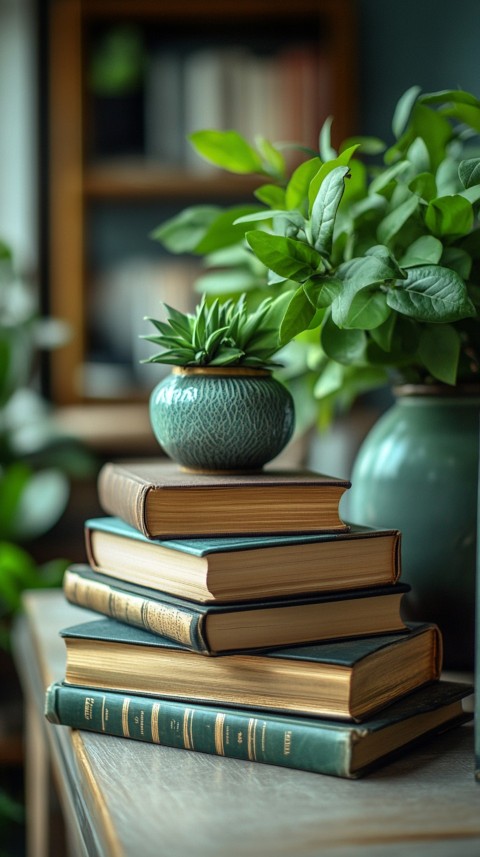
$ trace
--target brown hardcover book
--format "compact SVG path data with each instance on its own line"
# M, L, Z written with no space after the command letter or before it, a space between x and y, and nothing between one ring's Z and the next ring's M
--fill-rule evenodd
M267 469L259 473L230 475L190 473L181 470L179 466L170 460L155 459L151 461L109 462L102 467L98 480L98 497L103 510L112 516L118 516L149 538L165 538L206 535L328 532L347 531L348 527L340 517L339 505L342 495L351 486L349 481L307 471Z
M92 568L119 581L125 581L203 603L218 603L265 598L280 598L313 593L393 584L399 580L401 532L394 530L381 530L351 525L349 532L294 535L288 534L251 537L243 536L209 538L156 540L146 538L139 530L114 517L88 519L85 524L85 540L87 557Z
M66 645L67 661L65 678L67 683L92 688L158 695L170 698L321 716L360 720L423 684L439 678L442 658L441 636L434 625L411 626L410 632L291 648L277 649L257 653L233 654L227 657L203 658L179 644L109 619L100 619L74 626L61 632Z

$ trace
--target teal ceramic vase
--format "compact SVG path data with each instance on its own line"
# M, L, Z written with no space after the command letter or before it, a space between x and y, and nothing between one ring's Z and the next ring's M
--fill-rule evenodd
M259 470L280 453L292 436L294 425L294 406L292 397L286 387L265 370L237 367L174 367L171 374L156 386L150 397L150 420L154 434L166 453L186 469L211 472L252 471Z
M406 600L406 619L437 622L443 634L445 666L454 669L472 669L474 656L477 487L478 480L480 393L466 395L457 389L445 395L414 387L397 396L395 404L377 422L360 448L352 471L348 513L352 521L373 526L399 528L402 532L402 579L413 587Z

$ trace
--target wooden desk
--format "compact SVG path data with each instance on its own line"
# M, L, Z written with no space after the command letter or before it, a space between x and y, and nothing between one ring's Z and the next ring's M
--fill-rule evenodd
M56 852L49 840L48 818L49 804L48 774L51 768L64 816L70 855L77 857L102 855L126 857L257 857L458 857L477 857L480 852L480 785L474 782L473 728L466 724L432 740L363 780L351 781L140 743L51 725L43 717L44 690L50 681L64 677L64 645L57 632L61 627L88 619L91 614L67 604L60 592L34 592L25 597L26 614L15 629L14 648L27 704L27 797L29 857L45 857Z

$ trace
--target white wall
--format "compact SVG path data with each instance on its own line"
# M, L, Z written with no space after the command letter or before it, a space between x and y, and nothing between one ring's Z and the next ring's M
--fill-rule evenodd
M33 4L32 0L0 0L0 238L10 245L13 251L17 270L29 274L37 270L37 214L36 125L35 38Z

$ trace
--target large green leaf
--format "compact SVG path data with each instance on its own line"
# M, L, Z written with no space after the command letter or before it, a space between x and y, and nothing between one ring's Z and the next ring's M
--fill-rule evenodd
M210 253L222 248L230 246L242 240L246 229L241 224L240 218L259 211L257 206L246 205L234 207L227 210L218 215L210 224L202 238L194 248L194 252L203 255Z
M279 333L280 346L286 344L298 334L307 329L316 313L316 309L312 304L306 295L302 287L300 287L295 292L286 308L284 316L280 324Z
M266 266L285 279L290 279L296 282L302 282L324 267L321 255L312 247L302 242L281 236L272 235L260 230L254 230L246 233L247 242L259 260Z
M444 114L453 118L465 124L477 132L480 132L480 108L478 105L462 104L457 104L444 109Z
M421 101L427 104L434 104L434 105L451 103L464 104L480 107L480 100L472 94L463 90L458 89L456 90L442 90L431 93L424 93L420 98Z
M263 159L266 171L279 179L283 179L285 177L286 165L284 156L268 139L262 136L258 136L255 141L258 149Z
M320 337L321 346L327 356L340 363L348 365L363 362L365 358L365 353L367 342L367 338L364 331L355 329L339 329L329 313L325 318L321 328Z
M392 129L395 136L398 140L402 136L410 120L413 108L421 91L420 86L411 86L400 98L395 108L392 121Z
M427 202L439 195L437 189L437 184L435 178L431 172L421 172L411 180L408 186L411 191L419 196Z
M412 165L417 173L428 172L430 168L430 156L425 141L420 137L416 137L409 147L406 154L407 159Z
M387 248L378 245L371 248L365 256L356 258L339 266L336 273L344 283L344 287L352 290L352 293L371 285L398 279L404 276L402 271L393 258L388 252Z
M254 190L254 196L261 202L273 209L283 209L286 207L285 194L284 188L274 184L266 184Z
M377 235L380 243L387 245L391 242L406 223L418 210L420 205L419 197L415 194L411 194L405 201L388 213L384 219L378 224Z
M345 150L335 158L324 163L322 165L310 183L309 194L309 208L311 212L321 185L328 174L340 167L349 165L352 158L358 146L356 145Z
M194 252L196 247L205 235L209 227L222 212L220 206L206 205L190 206L163 223L149 234L151 238L158 241L172 253L185 253Z
M475 309L468 296L464 282L453 270L439 266L430 265L408 269L408 276L406 280L399 282L396 288L389 289L387 295L388 306L407 316L419 321L432 322L450 322L475 315Z
M345 366L333 360L329 360L319 377L314 388L314 396L317 398L323 398L341 390L344 381L345 371Z
M330 306L332 302L341 290L343 286L342 282L338 277L327 275L318 276L318 275L306 281L303 285L304 292L314 307L321 309Z
M460 162L458 169L459 176L462 183L465 188L471 187L480 183L480 158L470 158Z
M219 167L234 173L243 174L254 173L265 174L261 158L252 146L238 132L231 130L224 131L220 130L200 130L186 136L199 154L208 161Z
M379 171L370 184L369 191L371 193L380 193L386 189L389 185L405 172L411 168L410 164L407 160L403 160L387 168Z
M443 245L440 240L431 235L426 235L419 238L410 245L400 260L400 267L405 268L427 264L439 264L443 251Z
M332 318L339 327L344 327L355 329L372 330L382 325L391 314L391 310L387 303L385 294L376 287L371 287L355 292L351 297L345 288L334 301L332 305Z
M420 358L433 377L445 383L455 385L461 346L461 340L459 332L452 326L447 324L427 325L421 335L418 352Z
M336 159L337 154L336 150L333 147L331 140L331 129L333 122L333 116L328 116L323 123L319 135L319 148L321 159L325 162Z
M411 119L412 130L414 135L423 139L429 153L430 163L431 170L435 170L445 157L447 146L451 140L452 132L451 125L447 118L437 111L432 109L424 104L417 102L414 108Z
M306 216L308 213L308 196L310 184L313 178L318 172L321 163L318 156L302 163L300 166L295 169L288 183L285 193L285 200L287 209L298 209Z
M425 223L432 233L439 236L460 236L468 234L472 229L474 221L474 215L472 206L470 202L458 194L440 197L431 201L428 205L425 216Z
M331 252L335 220L338 209L344 190L344 182L350 168L341 165L328 173L322 183L312 207L311 216L311 233L315 248L324 255L329 256Z

